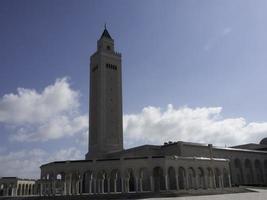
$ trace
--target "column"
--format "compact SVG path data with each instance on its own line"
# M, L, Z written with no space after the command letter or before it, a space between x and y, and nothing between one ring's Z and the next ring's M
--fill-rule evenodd
M188 190L189 189L188 178L188 174L187 172L185 176L183 175L184 176L185 184L185 189Z
M143 187L142 178L140 178L139 181L140 188L140 192L143 192Z
M92 179L90 179L89 182L89 194L93 193L92 192Z
M63 194L66 195L67 195L67 185L66 180L66 176L65 174L64 185Z
M83 194L83 178L81 178L80 181L80 194Z
M136 185L135 189L137 193L139 190L138 184L139 186L138 181L140 179L136 178L135 179L135 185Z
M222 188L224 188L224 183L222 175L220 175L220 188L224 189Z
M230 189L232 187L231 184L231 179L230 175L228 175L229 185Z
M150 176L150 182L151 186L151 190L153 193L155 189L154 186L154 181L153 176Z
M69 184L68 195L72 195L72 175L70 172L69 177Z
M114 191L116 194L117 190L117 178L114 180L112 180L114 184Z
M97 180L95 178L93 179L94 189L93 193L95 193L96 195L97 191Z
M165 178L165 186L167 192L169 189L168 175L166 173Z
M177 173L176 176L176 190L179 190L179 178Z
M103 179L105 178L101 179L101 193L105 193L104 189L104 185L105 179Z

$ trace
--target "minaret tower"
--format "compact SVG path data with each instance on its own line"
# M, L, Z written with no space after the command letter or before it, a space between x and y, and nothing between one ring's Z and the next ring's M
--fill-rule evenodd
M97 50L90 58L90 100L89 123L89 151L86 156L86 160L97 157L101 157L105 154L123 150L123 142L122 119L122 88L121 65L121 54L114 51L114 41L108 32L105 25L105 28L100 38L97 43Z

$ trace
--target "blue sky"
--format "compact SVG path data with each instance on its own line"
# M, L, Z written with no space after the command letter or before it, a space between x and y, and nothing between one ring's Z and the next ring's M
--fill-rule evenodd
M262 137L267 136L267 95L266 91L267 57L267 24L267 1L240 0L232 1L206 0L202 1L190 0L145 0L126 1L122 0L109 1L39 0L1 0L0 5L0 147L0 161L7 163L0 168L0 176L15 175L23 177L37 177L39 164L57 159L82 159L87 149L87 132L89 77L88 69L90 56L96 49L96 42L102 33L105 22L111 35L115 40L116 50L122 53L123 73L123 98L125 147L148 143L160 144L166 140L182 140L200 142L210 142L220 145L231 145L249 142L258 142ZM10 167L21 161L27 170ZM5 167L11 169L6 172ZM29 159L27 155L33 155ZM163 132L166 137L162 138Z

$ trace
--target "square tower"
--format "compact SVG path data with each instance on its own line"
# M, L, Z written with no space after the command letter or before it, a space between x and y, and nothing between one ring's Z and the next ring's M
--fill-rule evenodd
M89 127L89 151L86 156L86 159L103 156L105 154L123 150L122 104L122 87L121 64L121 54L114 51L114 39L113 41L105 26L105 28L100 38L97 43L97 50L90 58L90 94Z

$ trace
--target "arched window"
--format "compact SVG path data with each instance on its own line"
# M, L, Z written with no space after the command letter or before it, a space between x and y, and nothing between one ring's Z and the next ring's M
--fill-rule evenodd
M196 188L195 181L195 176L196 178L195 173L195 171L191 166L188 170L188 185L189 189L195 189Z
M154 187L155 192L159 192L161 190L166 190L165 183L165 178L163 173L163 169L160 167L155 167L153 170Z
M176 177L176 173L174 168L173 167L169 167L168 172L169 189L172 190L177 190Z
M205 189L205 182L204 175L204 171L200 166L197 170L198 184L198 188Z
M151 191L150 182L150 178L149 173L147 168L141 168L140 171L140 191Z
M179 187L181 189L186 189L186 172L184 168L183 167L179 167L178 171L178 175Z

